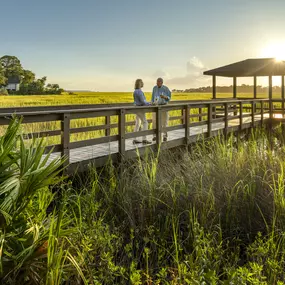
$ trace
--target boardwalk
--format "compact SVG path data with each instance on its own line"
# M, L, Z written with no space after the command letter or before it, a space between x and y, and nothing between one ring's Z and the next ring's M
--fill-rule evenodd
M242 100L204 101L196 102L186 101L160 107L109 106L107 107L101 106L94 108L72 109L72 106L63 108L53 108L49 110L40 110L29 108L27 112L22 108L16 113L24 118L23 123L27 125L37 123L60 122L60 128L27 133L25 138L40 137L60 137L60 143L48 146L45 151L53 149L52 158L64 155L67 156L68 172L83 171L91 163L96 166L103 166L110 158L115 162L124 159L136 157L140 152L141 156L148 148L155 150L159 147L165 149L189 144L203 138L207 138L222 134L226 135L231 132L235 132L265 124L271 120L282 120L284 111L281 107L283 103L279 100L271 101L267 99L254 99L249 100ZM168 135L168 142L157 141L148 146L140 145L133 145L132 140L137 136L147 135L148 140L152 140L153 135L159 137L164 130L158 125L156 129L152 129L150 123L150 130L133 133L134 121L127 121L128 116L136 114L138 110L143 110L148 113L155 113L158 122L162 112L170 112L170 126L166 128ZM104 118L105 124L71 128L72 122L88 118ZM94 131L100 131L102 136L74 141L71 140L72 134L81 134ZM12 114L6 109L1 109L0 114L0 125L7 125Z
M113 141L115 142L110 142L72 149L70 152L70 164L76 164L82 161L94 160L96 166L96 158L103 158L112 154L117 154L119 151L118 141ZM168 132L168 143L162 142L163 144L171 146L171 142L175 142L178 140L178 144L184 144L179 142L185 138L185 129L180 129ZM190 128L189 127L190 141L194 141L199 140L199 135L203 135L207 134L208 128L207 124L202 125ZM126 151L134 150L137 154L137 149L145 148L147 147L141 144L135 145L133 143L133 139L126 139ZM238 118L229 122L229 129L233 131L238 129L240 125ZM221 123L214 123L212 126L212 131L215 132L220 131L222 132L224 128L225 123L219 122ZM243 123L244 128L249 128L251 125L251 118L246 118ZM261 115L255 117L256 125L260 125L261 119ZM58 151L57 153L53 153L52 158L62 155ZM152 141L153 136L147 136L148 141ZM155 142L153 142L151 146L155 146ZM268 114L264 117L269 118Z

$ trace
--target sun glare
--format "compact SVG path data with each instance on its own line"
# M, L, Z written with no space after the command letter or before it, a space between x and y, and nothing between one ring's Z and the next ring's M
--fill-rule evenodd
M285 42L274 43L270 44L263 49L261 53L262 58L263 57L270 58L274 58L278 61L285 60Z

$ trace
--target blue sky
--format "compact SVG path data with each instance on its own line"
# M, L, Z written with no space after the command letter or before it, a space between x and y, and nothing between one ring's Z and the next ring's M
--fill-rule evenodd
M157 76L163 76L170 89L196 87L210 84L209 78L201 75L204 70L247 58L262 56L274 56L274 47L285 44L285 0L279 0L140 0L30 0L2 0L0 23L2 33L0 47L0 54L18 55L25 69L31 69L39 76L47 76L50 82L58 83L66 89L85 89L99 91L131 91L135 78L142 78L145 82L145 90L151 90ZM228 84L227 80L219 79L219 84Z

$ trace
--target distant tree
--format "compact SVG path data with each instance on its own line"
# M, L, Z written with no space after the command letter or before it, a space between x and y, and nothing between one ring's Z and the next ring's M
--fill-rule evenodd
M0 95L8 95L8 93L6 89L4 87L0 87Z
M6 85L9 77L14 76L18 76L21 82L19 90L15 93L24 95L43 94L60 94L65 91L57 84L50 84L46 85L47 77L43 77L38 79L36 79L35 73L29 70L25 70L22 66L20 60L15 56L7 55L0 57L0 87Z
M65 91L63 90L65 89L60 88L59 84L47 84L46 89L46 93L49 94L60 94Z
M4 76L6 77L6 81L10 76L17 76L21 77L23 73L23 69L20 61L16 56L12 56L6 55L0 58L0 64L2 67L4 74Z
M32 71L28 70L23 70L21 84L31 84L35 79L35 75Z
M61 94L66 91L62 88L59 88L58 90L58 94Z
M44 77L33 81L30 83L25 84L21 84L20 87L19 91L16 93L20 94L25 95L45 94L45 89L46 77Z
M7 84L6 83L6 77L4 75L4 71L0 63L0 86L3 85Z

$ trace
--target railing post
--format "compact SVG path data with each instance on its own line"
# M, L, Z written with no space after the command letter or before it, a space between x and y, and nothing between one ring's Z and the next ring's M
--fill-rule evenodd
M208 123L207 121L208 125L207 127L208 129L208 137L211 137L212 127L212 118L213 120L212 113L212 105L210 104L208 104Z
M202 108L199 108L199 122L201 122L203 118L202 117Z
M110 136L110 130L111 132L110 128L110 125L111 121L110 123L111 119L110 121L110 116L105 116L105 124L107 128L105 130L105 136Z
M186 109L182 109L182 124L185 125L186 124L186 120L185 122L186 118L185 115Z
M240 111L240 115L239 113L240 121L240 130L244 129L243 128L242 124L243 126L243 103L241 102L239 103Z
M237 116L238 112L237 108L237 104L235 103L233 106L233 112L234 116Z
M162 129L161 114L162 110L161 107L157 107L156 110L156 141L157 147L159 150L160 143L161 145L162 133Z
M225 122L224 135L226 139L228 135L228 103L225 103L224 107L225 109Z
M61 122L61 138L62 152L62 156L65 156L65 161L64 166L68 166L70 162L70 114L68 113L64 113Z
M185 130L185 142L187 146L189 144L190 132L190 106L188 105L184 107L186 108L184 110Z
M216 117L216 106L213 106L212 109L212 114L214 120Z
M120 109L119 118L119 148L120 160L122 161L124 160L125 150L125 111L124 109Z

